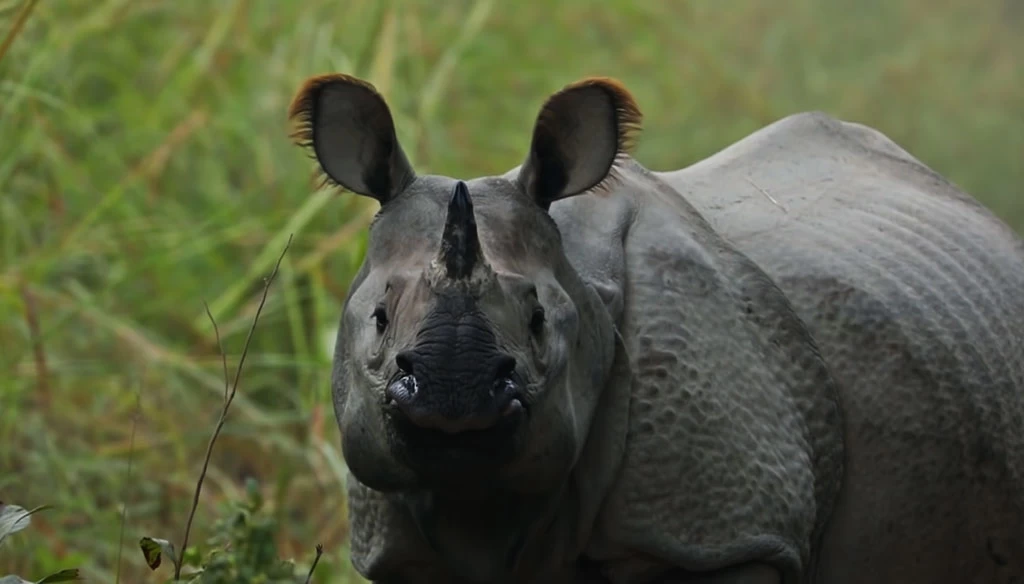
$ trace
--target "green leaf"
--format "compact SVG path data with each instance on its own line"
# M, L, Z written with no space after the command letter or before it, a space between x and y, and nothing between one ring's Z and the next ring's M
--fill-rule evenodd
M36 584L48 584L52 583L73 581L82 579L79 573L79 569L75 568L73 569L65 569L45 577L37 582Z
M30 523L30 516L34 513L47 507L45 506L40 506L28 511L17 505L7 505L0 503L0 544L9 535L25 529ZM0 584L4 584L1 579Z
M161 564L163 554L170 558L176 569L178 568L178 559L176 555L174 545L170 542L164 539L152 538L147 536L140 539L140 547L144 555L147 564L152 570L156 570Z

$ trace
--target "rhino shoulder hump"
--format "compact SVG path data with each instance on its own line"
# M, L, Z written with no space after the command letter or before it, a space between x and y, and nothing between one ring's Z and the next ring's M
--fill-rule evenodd
M693 570L716 569L728 564L754 560L769 561L791 576L801 572L809 561L811 540L818 536L837 491L842 467L841 414L833 381L810 336L780 290L755 264L730 248L698 224L682 220L667 207L651 203L632 226L625 250L627 274L622 328L633 372L627 447L621 472L601 517L601 533L590 553L608 559L626 582L644 568L636 557L615 561L616 549L637 550L677 567Z

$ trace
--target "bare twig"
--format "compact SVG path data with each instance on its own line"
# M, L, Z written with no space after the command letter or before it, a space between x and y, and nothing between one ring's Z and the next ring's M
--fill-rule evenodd
M128 464L124 488L122 495L122 510L120 520L119 546L118 551L115 584L119 584L120 580L122 555L128 502L128 493L131 486L131 477L134 454L134 445L138 420L141 415L141 382L139 387L136 392L136 399L135 410L132 417L132 426L129 443Z
M223 370L224 386L224 391L223 398L226 403L229 396L229 382L227 360L226 353L223 348L218 326L215 319L210 311L208 303L203 302L206 313L212 324L216 340L221 357Z
M316 546L316 554L314 559L311 565L306 579L304 584L310 584L312 581L312 577L315 569L322 555L323 551L323 545L318 543Z
M241 353L239 361L229 393L225 388L225 397L221 413L209 442L201 472L197 482L179 554L183 558L186 551L191 528L198 505L203 483L205 479L215 443L226 421L230 406L236 394L242 370L255 329L266 300L269 289L278 272L281 263L291 244L292 236L290 235L277 261L273 271L269 277L265 279L262 297L255 314ZM182 561L175 564L175 581L180 580ZM218 330L214 321L213 323L218 345L222 346ZM227 386L226 363L225 356L225 383ZM207 306L207 314L213 319Z

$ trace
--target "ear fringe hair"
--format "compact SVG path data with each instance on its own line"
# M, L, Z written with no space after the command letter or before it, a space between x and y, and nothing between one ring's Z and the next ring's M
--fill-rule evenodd
M622 172L631 159L630 155L637 143L642 130L643 115L632 95L622 82L614 78L594 76L586 78L565 86L558 94L586 87L595 87L601 89L611 100L615 117L617 144L617 151L612 165L605 178L582 193L600 195L610 193L621 182ZM548 111L546 107L538 123L543 124L547 122Z
M379 93L371 83L353 76L339 73L317 75L309 78L300 86L287 109L287 118L290 126L289 137L294 144L304 150L308 157L317 162L311 177L311 184L314 192L328 187L340 193L350 191L329 176L318 161L314 146L314 132L317 104L322 90L333 83L359 87L379 97Z

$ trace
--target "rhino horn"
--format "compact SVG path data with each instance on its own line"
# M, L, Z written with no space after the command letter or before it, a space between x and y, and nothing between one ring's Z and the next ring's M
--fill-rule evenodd
M484 264L484 260L479 240L474 213L467 186L464 181L458 181L455 186L448 207L447 216L442 237L438 263L443 267L446 278L457 280L469 279L475 268Z

